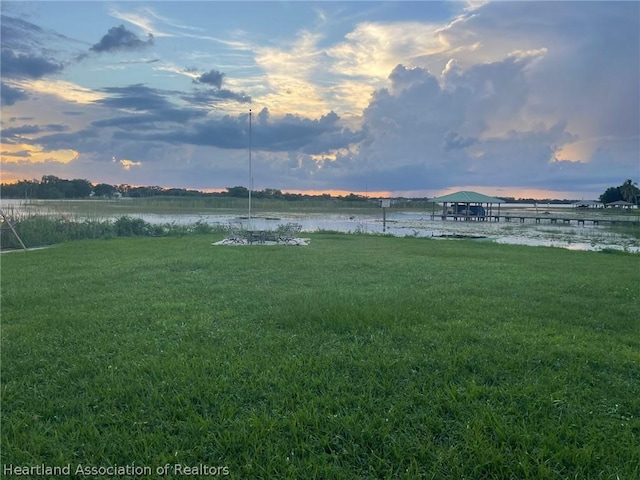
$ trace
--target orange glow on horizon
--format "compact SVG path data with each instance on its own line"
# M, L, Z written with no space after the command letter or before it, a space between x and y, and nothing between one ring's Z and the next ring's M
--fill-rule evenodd
M369 191L365 192L344 190L280 190L284 193L317 196L327 194L333 197L344 197L352 194L372 199L401 197L408 198L430 198L442 196L460 191L473 191L496 197L511 197L516 200L523 199L548 200L577 200L594 199L598 196L590 195L583 192L559 191L540 189L509 187L494 187L460 186L441 190L421 191ZM227 188L209 188L205 189L188 187L161 186L165 189L181 188L204 193L225 193ZM11 174L6 178L3 171L0 181L5 184L13 184L23 180L31 180L23 176L18 178ZM132 188L147 187L150 185L137 185L125 183L113 183L114 186L126 185ZM94 186L104 182L91 182ZM39 178L32 177L34 181L39 181Z
M387 191L369 191L365 192L350 190L298 190L286 189L280 191L283 193L316 196L327 194L333 197L343 196L347 196L350 194L359 195L368 198L387 198L393 196L393 192ZM214 188L206 189L188 188L187 186L186 190L195 190L207 193L221 193L226 191L226 188ZM253 190L257 192L262 190ZM163 187L166 188L174 188L172 187Z
M65 149L46 151L39 145L19 144L3 144L0 144L2 154L2 163L27 163L34 164L50 162L54 162L66 164L71 162L77 159L79 155L77 151L70 149Z
M556 199L560 200L565 199L584 199L584 192L568 191L561 191L531 188L507 187L457 186L441 190L431 191L430 197L442 196L461 191L473 191L495 197L510 197L516 199L538 199L536 200Z
M362 196L368 198L376 198L393 197L392 192L386 191L367 191L367 192L348 190L282 190L283 193L298 194L316 196L327 194L333 197L343 196L347 196L351 194Z

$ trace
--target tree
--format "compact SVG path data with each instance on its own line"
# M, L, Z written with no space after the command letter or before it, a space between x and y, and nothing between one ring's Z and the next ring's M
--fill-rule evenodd
M620 191L620 187L609 187L604 193L600 195L599 200L605 204L614 202L622 200L622 196Z
M282 191L278 189L266 188L264 190L264 195L268 198L275 198L279 199L283 197Z
M227 196L234 197L238 197L243 198L248 197L248 190L246 187L240 186L236 186L232 187L227 187Z
M67 188L66 193L67 198L85 198L90 196L93 189L91 182L85 179L74 179L69 182L69 188Z
M93 192L96 197L109 197L114 196L117 190L115 186L103 183L99 183L94 187Z
M637 188L637 182L632 182L632 179L627 179L619 188L620 194L624 200L630 203L637 204L640 193L640 189Z

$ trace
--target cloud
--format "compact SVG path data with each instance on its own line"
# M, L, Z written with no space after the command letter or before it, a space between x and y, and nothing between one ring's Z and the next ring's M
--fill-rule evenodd
M138 162L130 160L124 159L122 159L118 161L124 170L130 170L132 166L133 167L138 167L142 165L142 162Z
M44 29L23 19L2 14L0 18L1 25L0 32L0 44L2 48L2 75L6 78L41 78L47 75L61 73L66 66L73 61L74 53L84 47L83 43L50 30Z
M16 80L12 82L33 96L41 99L45 96L50 96L73 105L89 105L105 96L95 89L86 88L71 82L49 78L42 78L44 79L32 80L28 79Z
M0 31L0 42L3 48L12 49L20 49L28 46L32 49L41 45L35 39L44 35L44 30L36 25L24 20L2 14L4 15L0 15L0 20L2 27Z
M3 128L1 132L1 138L3 142L16 143L26 141L28 137L44 133L53 132L63 132L68 130L67 125L53 124L43 126L35 125L24 125L17 127L11 127Z
M2 157L3 159L3 173L8 164L11 171L10 165L24 165L28 163L38 163L42 164L61 163L65 164L72 162L78 158L78 152L71 149L50 150L44 149L41 145L22 144L8 145L3 145Z
M538 52L536 61L523 73L529 86L527 98L530 112L549 122L561 112L567 118L569 127L585 135L634 135L640 130L639 109L628 106L640 104L640 61L638 37L640 6L637 2L585 2L578 4L567 2L540 3L536 2L493 2L480 7L476 14L446 29L443 33L452 45L465 45L482 40L474 52L461 52L456 55L458 65L464 70L481 63L491 63L521 52Z
M3 82L0 82L0 101L2 105L10 106L21 100L25 100L29 97L23 90L16 88L10 86Z
M155 37L172 37L172 34L162 31L155 26L155 22L158 20L171 26L185 28L189 28L173 24L169 19L159 16L152 8L146 7L139 8L137 12L124 12L112 7L109 12L111 16L130 23Z
M131 51L150 47L161 34L167 38L156 46L157 58L113 63L103 56L87 55L87 62L72 64L77 43L22 20L2 18L2 84L0 88L4 117L33 117L3 126L3 141L16 149L14 157L25 159L26 145L42 145L43 152L77 151L81 160L75 167L86 174L122 175L124 164L110 162L114 149L140 165L127 169L128 182L222 188L246 180L246 155L249 142L248 106L253 106L252 143L257 187L403 191L443 190L457 185L518 186L561 191L586 188L598 190L604 181L615 185L638 172L640 118L640 57L637 39L640 5L636 2L476 2L468 5L447 6L447 16L405 21L372 21L369 9L336 24L301 24L292 35L290 29L252 46L256 32L216 30L219 39L188 25L145 8L117 17L154 36L141 39L122 25L112 29L98 44L82 43L83 52ZM183 56L180 45L189 45L191 55ZM241 46L225 37L242 37ZM158 3L157 12L171 12ZM401 17L414 6L405 4ZM393 4L384 7L398 14Z
M0 43L3 49L7 49L22 53L37 53L41 55L47 52L51 55L64 54L66 50L79 47L82 43L66 36L50 30L42 28L26 20L8 15L2 14L0 18L1 27L0 32Z
M326 53L317 45L322 39L322 35L309 32L303 30L297 34L295 39L284 46L274 46L270 45L255 47L255 62L264 73L260 79L261 88L264 92L261 96L261 103L277 114L283 115L289 112L296 112L301 115L308 116L317 115L317 111L326 111L330 109L329 104L323 94L324 90L319 84L320 79L326 80L326 71L325 62L327 58Z
M443 140L442 149L446 151L457 149L463 149L472 145L478 142L478 139L473 137L465 137L456 132L452 131L449 131L445 133Z
M3 48L1 52L2 75L6 78L24 78L24 77L36 79L40 78L46 75L58 73L62 71L64 66L44 57L25 54L15 54L13 51Z
M2 133L3 140L6 140L25 135L30 135L42 132L42 128L36 125L22 125L24 126L18 127L3 128Z
M339 118L333 111L316 120L289 115L279 118L270 118L267 110L263 109L255 118L252 130L252 146L256 151L275 152L293 152L298 151L307 154L319 155L337 149L346 148L362 139L362 134L341 126ZM212 119L202 122L185 123L180 127L167 128L159 133L157 127L153 130L144 128L145 124L134 124L135 117L121 118L121 122L106 123L105 121L96 121L92 127L125 126L127 120L133 124L112 134L117 141L165 143L176 145L206 146L230 150L246 150L249 146L249 125L247 113L236 116L227 115L218 119ZM59 148L66 143L63 136L49 136L40 140L50 148ZM78 137L74 134L69 134L68 144L72 144Z
M171 107L163 109L157 109L151 112L145 112L129 115L113 116L109 118L92 121L91 126L95 127L106 128L110 127L117 128L125 128L131 130L148 130L160 128L160 124L164 128L175 128L175 124L187 125L190 122L202 118L206 116L206 112L198 109L180 108L174 108Z
M192 93L182 95L182 99L195 104L204 105L208 105L223 100L231 100L243 103L249 103L252 98L243 92L238 93L228 89L223 89L222 86L226 74L212 68L211 70L198 76L193 79L193 83L198 84L211 85L215 88L205 90L199 89ZM184 71L193 74L195 69L187 69Z
M206 106L224 100L232 100L241 103L251 103L251 97L246 95L243 93L239 93L226 89L208 89L206 90L199 90L181 95L181 99L193 104Z
M194 83L199 83L212 85L220 89L225 75L224 73L213 69L201 75L196 79L195 78Z
M54 133L40 136L29 141L33 144L41 145L44 150L58 150L73 149L83 154L100 153L107 151L111 148L111 139L105 136L101 129L90 126L73 132L68 132Z
M414 59L420 56L437 54L448 50L449 46L438 33L440 24L420 22L364 22L359 24L350 32L345 35L345 40L329 48L327 52L329 56L336 60L331 64L331 70L342 75L346 74L355 77L367 77L381 81L385 79L389 72L398 62L398 58L403 58L414 63Z
M441 188L446 185L517 185L542 188L566 182L565 172L581 172L581 166L560 162L556 156L562 146L576 141L578 137L568 131L567 121L561 119L550 125L538 120L533 128L525 121L530 113L527 100L531 90L526 73L538 54L518 57L510 56L498 62L476 65L466 70L457 70L453 76L451 67L440 78L422 68L397 65L389 75L390 87L376 91L364 114L363 136L356 153L350 152L338 156L325 175L345 186L350 182L359 183L361 191L366 187L375 190L416 190ZM526 129L518 129L516 125L527 125ZM507 124L517 128L503 128Z
M0 155L6 157L10 156L14 157L23 158L27 158L31 157L31 152L28 150L8 151L9 150L0 152Z
M165 110L172 107L172 103L166 98L172 93L157 89L151 88L141 84L137 84L124 87L105 87L101 91L108 95L104 98L95 100L95 104L118 109L126 109L139 111Z
M107 34L104 35L101 40L90 48L90 50L99 53L121 51L135 51L142 50L151 46L154 44L154 39L153 34L148 34L148 41L141 41L137 36L123 25L119 26L110 28Z

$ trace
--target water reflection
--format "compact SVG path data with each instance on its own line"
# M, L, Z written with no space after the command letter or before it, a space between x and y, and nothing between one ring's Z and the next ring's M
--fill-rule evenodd
M164 224L187 225L199 222L215 225L241 224L245 228L264 230L275 230L279 225L294 222L301 224L303 232L331 231L351 233L390 234L388 235L444 238L459 237L485 238L497 243L564 248L572 250L593 250L614 249L640 253L640 241L632 237L614 233L602 225L550 223L520 222L498 222L442 220L437 216L432 220L430 212L419 212L395 211L387 212L386 228L383 227L381 210L364 215L315 213L283 213L275 212L263 213L250 219L228 214L126 214L154 224ZM39 214L68 214L82 220L83 214L76 212L47 211L45 200L33 205L42 208ZM2 207L20 212L25 206L23 201L2 199ZM573 214L572 210L557 208L559 216ZM512 211L527 212L527 206L512 207ZM123 214L111 214L108 218L116 219ZM37 213L30 209L25 211Z
M227 225L231 223L240 224L246 228L262 230L275 230L278 225L292 222L301 223L303 232L332 231L349 233L380 234L384 233L396 236L434 237L439 238L456 237L486 238L497 243L564 248L572 250L585 250L596 251L606 249L624 250L635 253L640 252L640 242L632 238L612 233L599 225L557 225L526 223L459 221L432 219L430 214L409 212L395 212L387 215L386 228L383 228L382 218L371 215L310 214L299 215L288 214L279 216L274 215L255 217L251 219L251 225L247 218L221 215L182 215L178 216L145 214L138 216L150 223L164 223L191 224L199 221L209 224Z

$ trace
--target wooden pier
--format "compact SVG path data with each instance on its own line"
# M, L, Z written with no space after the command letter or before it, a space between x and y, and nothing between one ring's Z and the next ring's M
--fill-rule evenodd
M557 223L568 224L575 223L579 225L619 224L640 226L640 218L633 220L624 220L617 218L592 218L570 217L547 216L537 215L536 216L507 214L503 215L470 216L458 214L444 214L440 213L431 215L431 219L462 221L478 221L501 222L499 221L510 222L515 221L521 223L530 222L534 222L538 224L544 223L559 224Z

